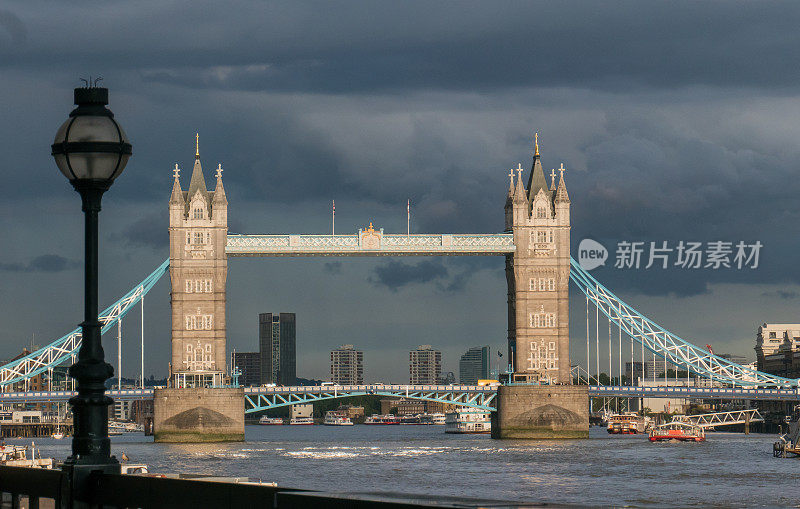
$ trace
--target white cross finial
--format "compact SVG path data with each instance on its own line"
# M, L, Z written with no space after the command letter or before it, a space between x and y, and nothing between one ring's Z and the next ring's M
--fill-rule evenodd
M520 179L521 179L521 175L524 170L523 169L521 166L521 163L518 163L518 168L514 171L517 171Z
M177 163L176 163L173 171L175 180L178 180L180 172L180 169Z
M219 180L222 176L222 174L223 170L220 162L218 165L218 167L216 170L216 176Z
M563 161L560 165L559 172L560 170L560 177L563 181L563 173L566 169L565 167L564 169Z
M554 187L555 173L555 169L551 169L551 188Z
M510 185L514 186L513 185L514 171L514 169L511 169L509 175L508 175L510 178Z

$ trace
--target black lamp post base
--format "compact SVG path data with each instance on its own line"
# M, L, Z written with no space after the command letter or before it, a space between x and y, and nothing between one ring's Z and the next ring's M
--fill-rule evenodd
M101 476L109 474L121 474L121 467L114 456L109 458L113 463L98 464L84 463L71 457L62 464L62 471L67 475L61 479L64 484L61 489L62 494L68 495L61 498L64 502L61 509L79 509L99 506L95 500L98 489L99 480Z

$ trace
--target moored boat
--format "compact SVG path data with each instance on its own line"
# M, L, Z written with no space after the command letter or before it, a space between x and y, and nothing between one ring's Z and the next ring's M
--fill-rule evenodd
M699 442L705 440L705 432L701 426L683 422L675 421L674 421L654 427L650 432L649 437L650 442L663 441L688 441Z
M612 414L607 419L607 432L610 434L633 434L644 433L650 428L651 424L650 418L632 413L624 414Z
M354 425L351 419L343 412L329 411L325 413L325 418L323 422L324 425L333 426L350 426Z
M365 419L364 424L369 425L395 425L400 424L400 419L393 415L387 415L373 414Z
M456 434L483 434L491 432L491 428L490 413L481 410L465 409L453 412L449 412L445 414L445 433Z
M259 420L259 424L262 425L283 425L284 423L283 418L279 418L279 417L274 418L266 416L262 416Z
M289 423L291 425L314 425L315 423L312 417L292 417Z
M0 445L0 465L50 469L54 468L54 462L53 458L42 458L40 453L33 442L30 446Z

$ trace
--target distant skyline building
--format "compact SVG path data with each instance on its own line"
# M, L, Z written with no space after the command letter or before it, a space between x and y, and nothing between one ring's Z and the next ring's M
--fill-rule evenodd
M490 346L477 346L469 349L461 357L459 363L459 380L461 384L477 384L478 380L483 379L488 379L490 375Z
M331 382L342 385L363 385L363 351L355 350L353 345L342 345L339 349L332 351L330 356L331 362Z
M785 377L792 378L800 378L800 324L771 324L763 323L758 329L755 348L756 354L756 364L758 370Z
M238 381L240 386L256 386L260 385L261 375L261 357L260 352L239 352L233 351L231 354L231 364L232 368L239 367L240 373Z
M259 332L260 374L260 384L274 383L282 386L296 385L296 313L259 313Z
M441 352L433 349L431 345L420 345L416 350L412 350L409 355L409 362L410 384L414 385L417 384L435 384L439 381L441 374Z

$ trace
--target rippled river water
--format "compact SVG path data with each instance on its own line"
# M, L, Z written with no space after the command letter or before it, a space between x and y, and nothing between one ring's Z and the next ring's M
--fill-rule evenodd
M330 491L404 491L415 493L589 505L754 507L800 505L800 459L776 459L770 454L775 435L709 433L706 443L651 443L643 436L609 436L602 428L593 428L589 440L567 441L495 441L484 435L446 435L442 426L247 426L245 443L172 445L155 443L140 434L112 437L112 450L119 458L123 449L133 462L149 464L151 472L184 472L255 477L287 486ZM43 455L63 459L69 454L69 440L39 439L37 443Z

